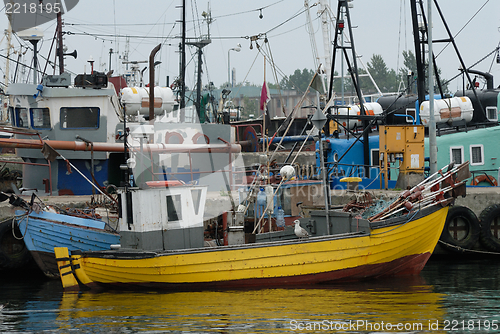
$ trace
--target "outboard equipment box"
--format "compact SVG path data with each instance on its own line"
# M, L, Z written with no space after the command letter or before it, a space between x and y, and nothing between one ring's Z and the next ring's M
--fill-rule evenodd
M103 88L107 87L108 82L108 78L107 75L101 72L94 71L92 74L80 74L75 77L74 83L75 87L81 87L86 88L86 87L99 89L97 88Z

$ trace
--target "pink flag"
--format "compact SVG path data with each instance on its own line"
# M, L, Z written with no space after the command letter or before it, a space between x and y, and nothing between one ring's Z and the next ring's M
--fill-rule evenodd
M260 110L264 112L265 112L267 103L269 102L271 98L269 93L269 89L266 81L264 81L264 82L261 93L260 102Z

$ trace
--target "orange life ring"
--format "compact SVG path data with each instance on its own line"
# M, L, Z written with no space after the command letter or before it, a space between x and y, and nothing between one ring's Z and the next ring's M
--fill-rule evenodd
M147 181L146 183L149 187L153 188L164 187L168 187L181 186L185 184L181 181L177 180L172 180L170 181Z
M490 183L491 186L496 186L498 185L497 181L494 177L490 175L483 174L473 178L472 182L471 180L471 185L474 186L475 186L482 182L486 182Z

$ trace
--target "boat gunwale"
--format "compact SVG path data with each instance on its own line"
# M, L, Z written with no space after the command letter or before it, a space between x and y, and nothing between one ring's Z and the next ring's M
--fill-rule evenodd
M119 235L120 234L111 230L107 230L104 228L109 224L102 220L88 217L80 217L66 214L62 213L53 213L59 215L82 219L100 223L103 223L105 227L102 229L100 228L90 226L82 225L75 223L70 223L62 221L59 221L44 217L40 216L33 216L29 213L20 219L17 223L19 227L27 222L27 229L34 228L28 223L39 221L38 223L46 223L60 225L69 228L74 229L78 229L89 230L97 232L103 232L115 235ZM46 210L41 212L47 212Z
M59 221L55 221L38 217L31 217L30 215L29 221L38 220L42 223L47 223L59 225L69 228L74 229L91 230L91 231L108 233L114 235L118 235L120 234L110 230L101 229L97 228L88 226L72 224L70 223ZM19 222L18 224L25 223L23 222L27 219L26 218L22 218ZM29 222L28 223L28 230L30 229Z

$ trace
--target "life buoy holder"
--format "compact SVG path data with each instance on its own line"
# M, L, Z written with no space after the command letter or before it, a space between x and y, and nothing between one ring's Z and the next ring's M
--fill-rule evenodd
M498 186L497 180L492 176L491 175L483 174L473 178L472 182L471 180L471 185L473 186L477 186L478 184L482 182L486 182L490 184L492 186Z
M209 144L210 142L210 140L208 136L202 133L195 133L197 134L193 135L192 140L193 144Z
M184 139L182 135L176 132L166 132L165 137L165 143L168 144L182 144L184 141Z
M178 180L166 180L164 181L147 181L146 183L150 188L169 187L181 186L185 184L182 181Z

